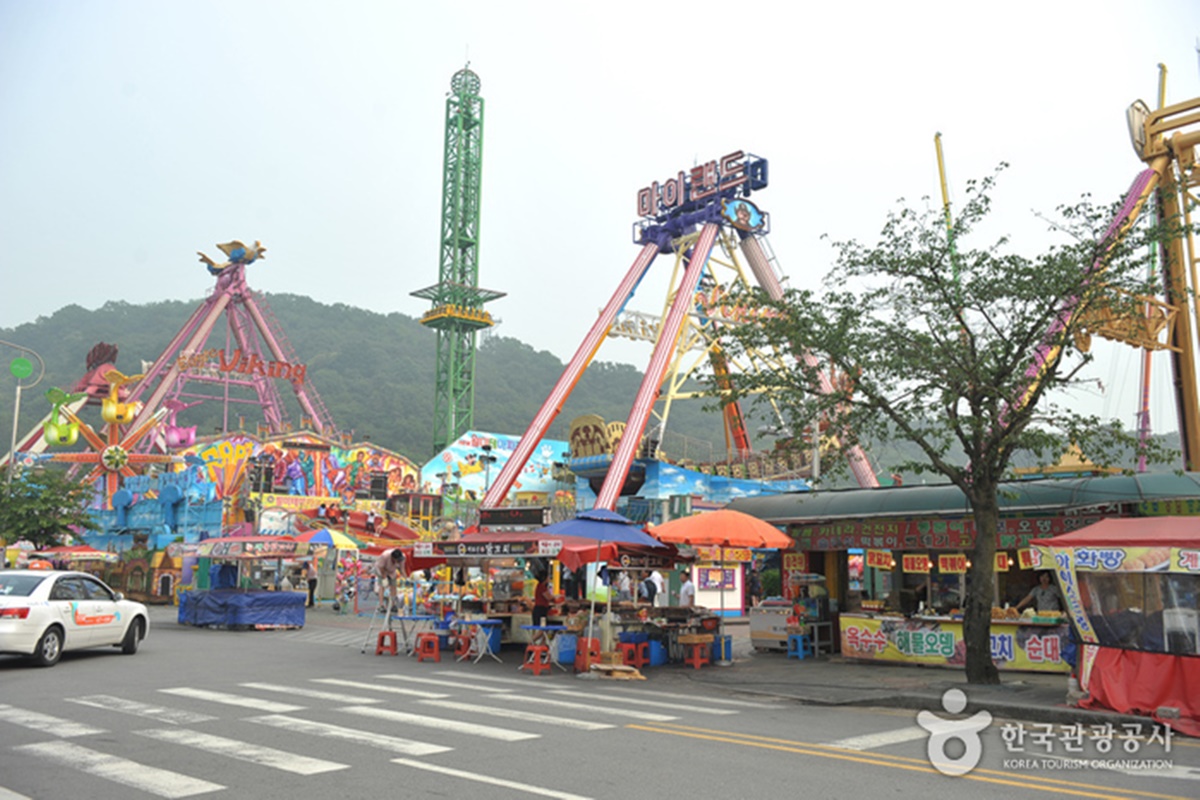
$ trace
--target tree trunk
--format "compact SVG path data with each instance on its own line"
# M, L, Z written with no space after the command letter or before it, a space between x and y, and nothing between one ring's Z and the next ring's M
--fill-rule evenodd
M972 501L976 532L975 543L970 552L970 563L966 576L967 589L963 617L963 633L966 651L965 666L967 681L971 684L1000 684L999 673L991 658L990 626L995 587L995 558L999 515L996 485L981 485L978 481L973 486Z

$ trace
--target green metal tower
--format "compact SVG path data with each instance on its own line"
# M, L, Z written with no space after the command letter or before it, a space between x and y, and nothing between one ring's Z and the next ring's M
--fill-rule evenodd
M438 331L433 451L435 455L473 426L476 333L494 324L483 304L505 295L478 287L478 242L480 210L484 100L479 96L480 78L465 66L451 78L451 92L446 102L444 165L440 246L439 283L411 294L432 301L432 309L423 315L421 323Z

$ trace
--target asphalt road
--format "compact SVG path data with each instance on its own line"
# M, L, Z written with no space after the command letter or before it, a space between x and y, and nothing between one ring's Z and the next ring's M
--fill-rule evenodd
M995 720L981 733L980 764L961 778L943 775L929 764L929 735L910 710L810 706L690 681L683 667L657 668L646 681L585 680L563 671L535 677L518 671L520 651L504 650L505 663L418 663L414 658L362 654L362 629L313 626L299 631L251 632L215 631L159 624L135 657L104 650L66 656L54 669L36 669L15 658L0 657L0 798L247 797L277 799L361 797L739 798L992 797L1200 798L1200 742L1175 739L1167 753L1162 743L1137 740L1137 753L1125 753L1119 730L1112 753L1099 753L1086 735L1080 753L1068 752L1063 730ZM960 743L944 748L951 759L966 754ZM1024 732L1023 752L1015 744L1015 724Z

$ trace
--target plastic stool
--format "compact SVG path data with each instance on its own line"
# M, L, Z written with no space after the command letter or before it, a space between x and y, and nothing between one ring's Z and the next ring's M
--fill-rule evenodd
M788 634L787 658L796 658L802 660L807 657L815 657L816 653L811 640L808 635L800 634Z
M649 644L647 640L642 642L622 642L617 645L617 650L622 653L624 665L640 669L649 663L648 653Z
M711 642L706 642L702 643L690 643L683 645L688 648L688 653L684 659L685 663L689 664L698 669L703 665L710 664Z
M377 639L377 646L375 654L379 655L386 652L396 656L397 652L397 646L396 631L392 630L385 630L379 632Z
M576 672L589 672L592 664L599 662L601 652L599 639L594 638L578 639L575 666Z
M440 642L437 634L425 632L418 634L416 642L416 653L418 658L418 662L424 661L428 658L440 663Z
M526 649L524 662L520 668L530 670L535 676L540 674L544 671L548 671L553 667L550 661L549 648L546 644L529 644Z
M456 659L461 660L465 658L469 655L472 643L472 637L467 633L461 632L454 635L455 647L455 655Z

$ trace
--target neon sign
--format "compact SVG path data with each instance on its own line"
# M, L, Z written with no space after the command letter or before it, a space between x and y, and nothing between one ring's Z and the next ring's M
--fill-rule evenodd
M695 203L721 195L731 194L737 187L745 186L744 193L763 188L767 185L767 160L747 156L743 151L739 150L683 171L678 171L675 177L660 182L656 181L638 191L637 196L637 213L639 217L654 217L671 212L689 203Z

